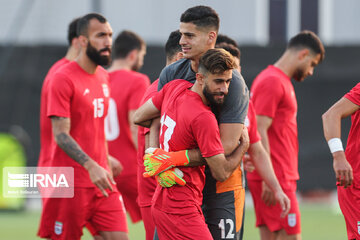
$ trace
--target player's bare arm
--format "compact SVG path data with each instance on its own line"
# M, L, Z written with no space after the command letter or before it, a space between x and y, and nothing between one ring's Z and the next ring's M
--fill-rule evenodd
M156 108L151 99L150 99L138 108L134 114L134 123L141 126L149 128L151 125L152 119L153 119L160 116L160 110Z
M224 181L230 177L230 176L233 172L239 165L242 160L242 158L249 146L249 137L246 128L244 128L243 132L240 138L240 145L229 155L225 156L225 154L218 154L214 156L206 158L205 158L208 165L214 178L219 181Z
M270 157L270 148L268 136L267 132L270 127L272 123L273 119L267 116L260 115L256 115L258 131L261 137L261 142L266 151L269 155ZM268 205L275 205L276 203L275 195L274 194L268 185L264 182L263 181L262 188L262 198L264 202Z
M136 149L138 149L137 134L138 136L138 129L137 125L134 124L134 118L135 110L130 110L128 114L128 119L130 127L131 134L133 143Z
M71 137L70 133L70 129L71 123L70 118L52 116L51 118L54 137L56 142L61 149L63 149L66 154L77 162L85 168L89 173L90 177L92 181L102 192L105 196L109 196L104 189L110 189L112 192L112 188L109 179L115 184L110 173L100 166L84 152L75 140Z
M222 123L219 125L220 135L221 141L224 149L225 155L231 154L236 148L238 146L238 142L244 128L244 125L239 123Z
M337 138L340 139L341 137L341 119L345 118L357 111L360 107L349 100L345 98L342 98L337 102L326 112L322 116L324 134L326 141ZM343 150L339 150L332 153L333 157L333 166L336 176L337 181L340 182L340 185L345 187L345 188L351 185L353 180L353 171L351 166L347 160L345 154Z
M267 185L270 187L274 194L275 198L280 204L283 211L281 215L284 217L287 215L290 209L290 200L283 191L277 179L271 162L270 157L263 147L261 142L259 140L258 142L251 144L248 150L249 155L251 160L254 164L257 171Z

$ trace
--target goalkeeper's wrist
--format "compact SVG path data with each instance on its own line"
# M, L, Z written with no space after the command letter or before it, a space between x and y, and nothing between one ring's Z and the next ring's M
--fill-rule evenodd
M172 158L176 166L187 166L190 162L190 160L188 156L188 150L182 150L180 151L172 152L171 154L171 158Z

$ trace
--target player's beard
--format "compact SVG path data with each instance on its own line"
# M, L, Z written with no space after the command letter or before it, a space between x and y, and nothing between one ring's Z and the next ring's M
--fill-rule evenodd
M87 46L86 53L89 58L97 65L106 66L110 64L111 58L111 49L109 48L104 48L98 51L96 48L91 45L90 41L89 41ZM104 51L109 51L110 55L108 56L102 56L100 53Z
M303 69L299 68L295 71L293 78L298 82L300 82L304 81L305 77L306 77Z
M135 62L131 68L133 71L139 71L142 66L140 64L139 56L137 56L137 58Z
M213 93L210 91L206 83L205 86L203 90L203 93L205 97L208 101L211 107L215 107L217 108L222 107L223 103L224 103L226 96L223 92ZM215 97L217 95L224 95L224 97L225 98L216 100Z

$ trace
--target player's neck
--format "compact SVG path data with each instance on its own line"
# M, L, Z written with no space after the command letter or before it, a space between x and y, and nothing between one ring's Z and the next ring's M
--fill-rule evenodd
M94 74L95 73L97 68L97 64L96 64L91 60L89 58L86 54L85 52L81 52L78 57L77 57L75 61L76 61L83 70L90 74Z
M108 69L109 72L120 70L130 70L128 71L132 70L131 64L129 64L129 62L125 59L117 59L113 60L113 61L111 65Z
M294 60L292 55L286 52L280 57L277 62L275 62L274 66L278 68L283 72L291 79L295 71L295 65Z
M199 81L195 81L194 85L189 89L194 92L195 92L200 95L201 98L203 103L206 105L210 105L209 104L206 98L203 93L201 85L197 82Z
M69 60L69 61L73 61L74 60L78 57L79 53L79 49L76 48L72 46L71 45L68 49L67 54L66 52L65 58Z
M191 68L195 73L198 72L199 60L200 59L195 59L197 60L191 60Z

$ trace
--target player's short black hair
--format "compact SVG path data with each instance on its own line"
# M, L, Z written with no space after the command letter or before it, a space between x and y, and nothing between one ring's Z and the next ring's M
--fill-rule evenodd
M219 48L220 48L224 49L230 53L233 57L238 57L236 58L240 59L241 55L240 49L235 46L231 44L225 43L227 42L223 42L219 44L218 44L214 47Z
M223 43L225 43L233 45L238 48L237 42L233 39L226 35L222 34L218 34L216 41L216 45Z
M95 19L96 19L101 23L106 23L107 21L105 17L97 13L89 13L80 18L77 25L77 35L80 36L80 35L84 36L88 36L88 28L90 20Z
M81 18L76 18L72 20L68 27L68 33L67 38L69 46L71 46L72 41L73 39L78 37L77 32L77 26L78 22L80 19Z
M140 36L133 32L131 31L125 30L120 33L117 36L113 45L113 49L112 53L114 59L124 58L133 50L141 50L142 47L146 45L144 41Z
M234 69L236 68L236 64L232 55L227 51L221 48L214 48L216 49L211 49L206 52L200 59L199 64L199 72L206 74L206 72L210 72L212 74L220 74L228 70Z
M172 59L177 53L182 51L181 45L179 43L181 36L181 34L179 30L178 30L171 32L165 45L165 50L166 56L168 60Z
M180 22L185 23L192 23L198 27L203 28L214 28L217 32L219 28L220 21L219 17L215 10L210 7L199 5L201 6L196 6L188 9L182 14L180 18Z
M290 40L287 47L289 49L297 49L306 48L310 49L313 53L318 54L320 54L320 62L324 59L325 55L325 50L323 45L321 41L317 35L313 32L308 30L304 30L293 37Z

